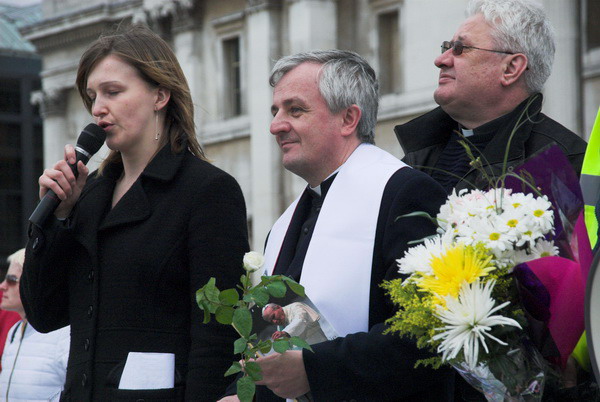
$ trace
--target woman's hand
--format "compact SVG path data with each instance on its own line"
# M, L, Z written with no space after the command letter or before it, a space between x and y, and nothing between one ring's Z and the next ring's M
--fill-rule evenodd
M40 199L44 197L48 190L52 190L62 202L58 206L54 213L57 218L64 219L68 217L73 207L77 201L87 180L89 170L81 161L77 162L78 177L76 178L69 164L73 165L76 161L75 149L71 144L65 147L65 159L57 162L51 169L46 169L38 181L40 188L39 193Z

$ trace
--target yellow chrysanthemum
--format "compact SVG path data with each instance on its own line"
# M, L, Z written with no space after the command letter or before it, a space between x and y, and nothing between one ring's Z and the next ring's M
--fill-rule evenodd
M443 297L450 295L457 298L460 289L463 282L472 283L479 278L486 275L496 267L490 265L491 256L481 250L477 250L475 247L459 244L449 249L439 257L432 258L431 263L433 275L424 276L418 285L421 290L432 293L439 303L444 304Z

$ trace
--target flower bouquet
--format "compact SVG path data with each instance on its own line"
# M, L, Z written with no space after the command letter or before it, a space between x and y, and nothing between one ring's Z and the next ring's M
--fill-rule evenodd
M568 189L573 189L578 179L559 149L550 148L529 163L530 170L517 170L506 173L498 185L487 191L478 190L455 192L449 197L434 220L438 226L438 234L411 248L398 261L399 271L405 278L384 282L383 286L399 309L388 321L389 331L414 337L418 347L431 349L435 356L416 363L438 367L444 363L452 365L469 383L485 395L488 400L541 400L546 378L565 362L583 330L583 302L585 283L586 250L582 241L584 235L576 224L581 196L575 189L569 193L573 197L564 197ZM557 172L538 172L548 180L534 181L532 166L541 166ZM573 173L564 178L565 165ZM518 177L520 172L521 179L510 181L507 177ZM570 318L568 328L564 325L566 316ZM559 257L559 250L571 259Z

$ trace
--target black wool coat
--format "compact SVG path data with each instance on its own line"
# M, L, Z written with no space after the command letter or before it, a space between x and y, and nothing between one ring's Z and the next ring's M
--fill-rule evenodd
M533 94L534 98L528 108L529 118L519 126L511 140L506 167L516 166L545 147L556 143L567 157L577 174L580 174L587 143L574 133L541 112L543 99L541 94ZM458 130L458 123L439 107L404 124L396 126L394 130L405 155L404 162L430 175L451 136L452 130ZM497 176L501 173L505 152L513 130L517 125L521 112L526 106L530 98L523 102L515 109L514 116L505 126L498 130L492 139L482 151L482 160L485 168L491 176ZM473 187L468 183L472 183L479 189L490 187L479 172L473 168L455 186L457 190Z
M234 287L242 272L242 256L248 249L245 202L237 182L228 174L185 151L175 155L167 144L153 159L121 200L111 210L111 201L116 181L122 172L122 165L108 166L103 175L91 174L69 219L61 223L52 216L43 228L33 228L27 248L20 292L28 319L38 331L46 332L71 324L71 345L63 400L81 401L94 400L190 400L215 401L230 381L222 375L234 360L232 343L237 338L230 327L215 323L202 325L203 316L195 301L195 292L214 276L218 287L224 289ZM116 389L129 351L175 353L175 389L133 391Z

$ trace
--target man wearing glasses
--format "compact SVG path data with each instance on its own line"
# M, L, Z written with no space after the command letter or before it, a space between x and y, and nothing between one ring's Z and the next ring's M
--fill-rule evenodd
M469 164L470 160L459 140L466 137L475 155L480 156L484 166L493 175L501 171L506 149L514 129L515 133L510 143L508 166L517 165L550 143L558 143L578 174L581 169L586 143L574 133L542 113L542 88L550 74L555 48L552 28L541 6L531 0L472 0L467 7L467 18L458 29L451 41L442 42L441 54L433 61L440 70L438 85L433 97L440 107L403 125L397 126L395 131L405 154L404 162L427 172L450 193L453 188L486 187L487 183Z

